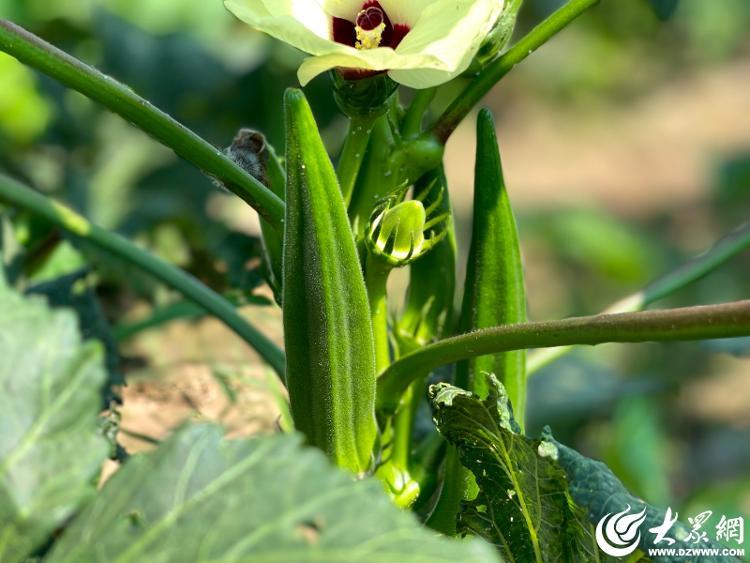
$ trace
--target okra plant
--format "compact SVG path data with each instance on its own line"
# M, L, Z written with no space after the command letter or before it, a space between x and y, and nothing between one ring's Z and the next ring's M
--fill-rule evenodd
M105 385L99 345L81 342L69 312L51 312L39 297L22 297L7 280L0 288L0 560L99 561L502 561L591 561L611 559L597 544L594 528L603 515L631 507L657 527L666 512L631 495L608 468L557 442L549 431L537 437L524 434L527 378L577 344L694 340L750 336L750 301L643 312L648 305L707 274L750 246L750 228L740 229L702 256L597 316L528 323L522 254L491 112L473 110L487 92L517 65L598 1L571 0L513 44L511 40L522 0L325 0L225 0L226 7L243 22L309 54L298 70L301 86L323 72L330 76L330 91L350 125L339 154L329 155L303 90L291 87L284 96L285 147L273 148L261 131L242 129L226 151L217 149L120 84L10 22L0 22L0 49L114 111L184 158L253 208L261 217L266 280L283 312L283 351L239 313L234 305L183 271L13 179L0 176L0 202L43 218L74 240L93 245L154 276L226 324L260 354L286 386L295 435L228 441L211 425L186 426L152 452L131 457L98 493L96 474L109 449L97 422L101 386ZM448 181L443 169L444 145L461 121L476 118L473 218L465 279L457 279L457 251ZM41 469L43 455L57 449L69 452L71 465L56 476ZM397 268L409 271L409 285L402 300L390 291L389 278ZM456 81L461 91L442 111L434 112L436 91ZM423 405L431 407L434 425L430 432L415 432ZM104 425L113 452L116 427L109 416ZM643 534L634 561L650 546ZM445 536L479 536L462 542L439 538Z

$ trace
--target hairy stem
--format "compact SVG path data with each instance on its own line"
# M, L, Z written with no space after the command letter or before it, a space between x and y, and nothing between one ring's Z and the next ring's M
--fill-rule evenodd
M588 344L592 345L611 342L681 341L750 336L750 300L724 304L632 313L610 314L551 321L514 324L485 329L439 341L405 356L391 365L378 379L378 405L382 412L391 413L397 408L401 395L416 378L440 366L475 357L513 350L568 345Z
M742 226L718 242L713 248L653 282L640 291L618 301L606 309L603 313L608 314L632 312L643 310L649 305L670 295L701 279L717 269L736 256L750 248L750 223ZM575 346L564 346L539 350L529 355L527 359L527 377L573 350Z
M355 118L350 118L349 129L338 161L337 172L345 205L349 205L370 139L374 122L372 118Z
M401 128L403 137L407 139L414 138L420 134L425 114L435 97L437 90L436 88L429 88L418 91L407 110Z
M384 370L390 363L390 354L388 334L387 282L391 269L380 260L368 253L365 272L365 280L367 291L374 336L376 369L378 373Z
M254 208L280 233L284 212L284 205L282 200L205 140L136 94L132 90L44 41L31 33L7 20L0 20L0 50L12 55L22 62L54 78L69 87L98 102L144 131L207 174L215 178Z
M517 65L588 9L597 4L600 0L571 0L539 24L505 53L482 70L457 97L453 103L445 110L432 128L432 134L440 143L445 143L461 121L465 118L475 105L490 91L492 87Z
M19 208L45 219L54 225L126 261L139 269L149 273L162 282L171 287L221 321L246 342L283 378L284 374L285 362L283 351L239 314L231 303L187 273L144 250L119 235L107 231L91 223L70 208L51 200L29 188L7 177L0 175L0 202Z

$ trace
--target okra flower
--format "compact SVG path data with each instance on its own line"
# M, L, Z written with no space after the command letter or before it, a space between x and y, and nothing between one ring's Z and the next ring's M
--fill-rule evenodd
M311 55L299 68L298 77L303 86L319 74L337 67L349 78L363 77L378 72L386 72L394 81L413 88L427 88L449 81L467 69L485 38L493 28L505 5L503 0L225 0L226 7L240 19L254 27Z

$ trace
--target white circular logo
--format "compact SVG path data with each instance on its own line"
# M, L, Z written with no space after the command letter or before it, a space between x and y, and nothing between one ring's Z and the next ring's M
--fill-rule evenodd
M615 557L624 557L631 554L637 549L641 536L639 528L646 518L646 508L635 514L629 514L631 508L628 504L626 509L616 514L609 513L600 520L596 528L596 537L597 543L601 550L608 555Z

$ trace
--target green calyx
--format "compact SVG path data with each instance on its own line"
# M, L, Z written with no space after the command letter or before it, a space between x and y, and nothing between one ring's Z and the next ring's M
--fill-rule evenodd
M495 59L503 51L510 41L514 32L520 7L522 2L519 0L514 0L507 3L491 32L488 34L474 58L469 68L466 72L467 75L475 74L480 71L489 63Z
M344 114L351 118L375 118L385 113L388 109L398 86L386 73L379 73L369 77L362 78L348 79L338 70L332 70L330 74L333 84L334 99Z
M360 475L370 469L377 432L374 410L375 392L375 351L367 294L358 256L337 179L305 97L300 90L288 90L285 97L287 163L286 208L283 262L283 316L285 336L287 382L295 427L305 435L309 443L325 451L336 464Z

